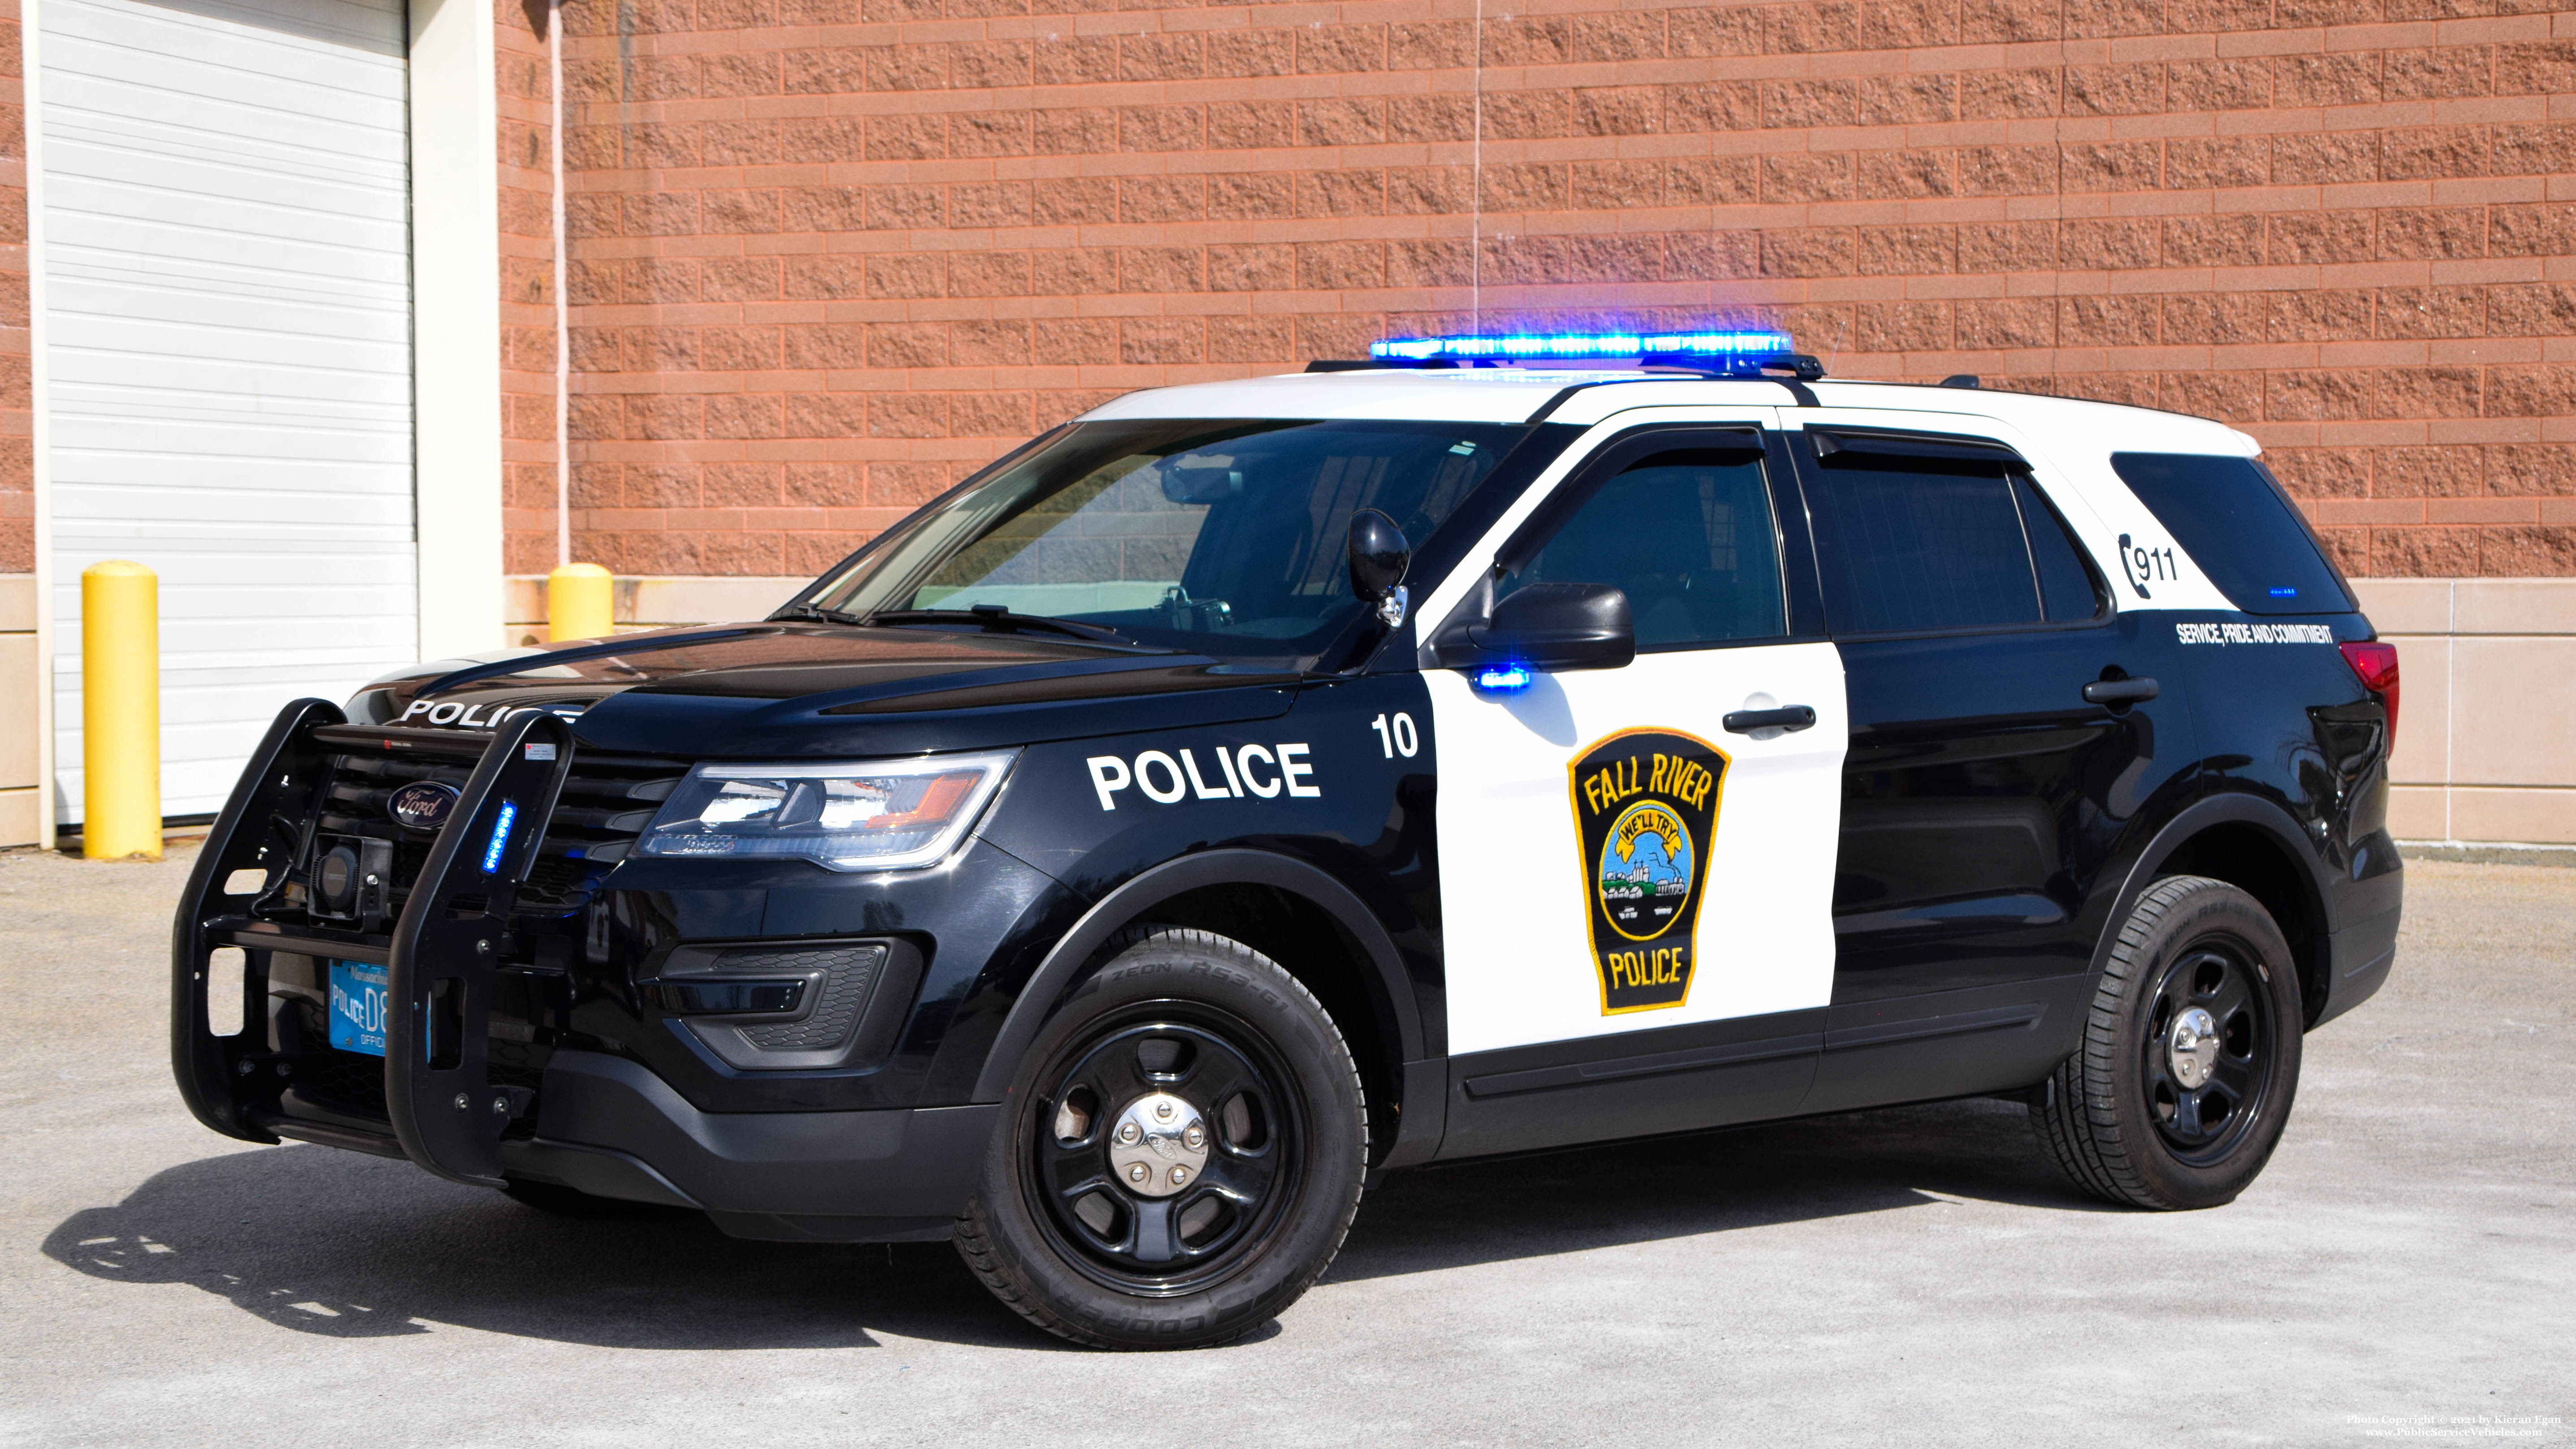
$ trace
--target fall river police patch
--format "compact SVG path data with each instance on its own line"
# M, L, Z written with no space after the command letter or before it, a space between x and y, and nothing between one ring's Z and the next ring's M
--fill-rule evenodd
M1666 730L1642 729L1617 733L1592 745L1568 766L1583 868L1590 942L1601 985L1604 1014L1680 1006L1687 997L1695 962L1695 925L1729 757L1703 739Z

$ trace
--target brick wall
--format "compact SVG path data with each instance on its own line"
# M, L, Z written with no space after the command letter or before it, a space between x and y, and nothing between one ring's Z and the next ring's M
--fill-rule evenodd
M0 0L0 574L29 573L34 570L32 436L24 104L18 5L12 0Z
M1789 5L1488 0L1479 70L1474 8L1457 0L1135 7L1003 0L575 0L567 7L577 555L638 574L805 573L1009 443L1126 388L1286 369L1392 331L1488 325L1784 320L1841 375L1925 378L1974 371L1996 384L2131 401L2215 416L2255 431L2357 575L2573 575L2576 559L2576 16L2490 0L1829 0ZM551 346L545 255L542 13L508 9L502 42L513 569L552 563Z
M557 563L554 288L553 284L550 85L544 0L504 0L497 6L496 105L499 121L500 220L505 568L513 574L544 573Z

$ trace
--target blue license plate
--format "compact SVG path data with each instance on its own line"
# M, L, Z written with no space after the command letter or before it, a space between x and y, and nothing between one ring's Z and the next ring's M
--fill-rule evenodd
M385 1027L388 1008L388 972L385 966L335 960L330 967L329 995L330 1045L336 1049L381 1057L387 1054Z

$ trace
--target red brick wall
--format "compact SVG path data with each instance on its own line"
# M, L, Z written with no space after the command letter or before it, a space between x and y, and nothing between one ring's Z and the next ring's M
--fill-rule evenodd
M32 436L27 230L26 155L19 12L15 0L0 0L0 574L34 571Z
M505 0L497 7L496 80L499 123L500 217L505 556L508 573L545 573L557 564L557 475L555 437L555 345L551 202L550 103L545 0L520 3Z
M2255 431L2356 574L2576 574L2576 17L2494 0L1924 0L1601 7L1601 0L1490 1L1483 29L1481 223L1474 221L1475 20L1461 0L1135 7L998 0L576 0L568 7L578 555L639 574L808 572L1008 443L1126 388L1289 368L1409 328L1509 325L1778 318L1845 376L1985 375L1993 382L2204 412ZM528 15L504 21L514 568L551 563L550 393L533 360L545 346L543 254L543 72Z

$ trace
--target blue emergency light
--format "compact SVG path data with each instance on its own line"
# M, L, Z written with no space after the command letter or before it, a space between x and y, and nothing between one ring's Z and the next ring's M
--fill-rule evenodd
M481 870L485 875L497 873L515 819L516 811L514 802L504 800L482 857Z
M1660 333L1597 333L1538 335L1469 335L1383 339L1370 344L1372 359L1420 363L1447 361L1455 363L1627 359L1709 365L1724 371L1752 370L1765 366L1791 367L1796 356L1794 340L1785 332L1769 328Z

